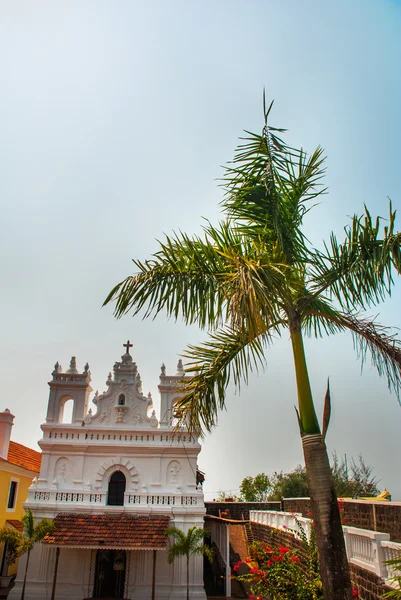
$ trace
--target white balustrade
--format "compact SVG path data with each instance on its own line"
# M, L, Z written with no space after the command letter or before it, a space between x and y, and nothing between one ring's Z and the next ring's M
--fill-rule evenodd
M383 563L388 560L392 560L401 556L401 543L391 542L389 533L377 532L343 525L344 536L348 561L372 572L384 579L387 585L396 586L390 579L401 573L390 566ZM292 513L276 511L250 511L250 521L292 533L295 537L300 538L301 527L309 540L311 532L311 519L305 518L298 513Z
M401 544L389 541L382 541L382 548L385 562L386 561L397 559L401 558ZM395 577L401 575L401 571L396 569L391 565L385 565L386 572L384 577L386 584L392 587L397 587L391 580Z
M106 505L107 499L107 492L92 492L86 491L82 492L76 491L60 491L56 490L46 491L30 489L28 493L28 502L40 503L63 504L91 504ZM196 506L201 506L203 503L203 493L194 495L180 494L171 495L165 494L155 494L126 492L124 495L124 506L131 507L141 505L150 506L148 505L169 506L183 506L187 507Z

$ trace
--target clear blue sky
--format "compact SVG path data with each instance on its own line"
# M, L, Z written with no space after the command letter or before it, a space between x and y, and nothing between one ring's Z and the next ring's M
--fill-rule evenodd
M177 228L190 233L199 231L202 216L216 221L221 192L215 181L222 173L220 166L230 160L242 129L260 130L262 123L262 88L276 101L272 122L289 129L288 140L311 151L318 143L326 149L329 193L308 218L307 233L317 246L333 229L340 235L349 215L361 212L365 202L374 214L387 215L387 196L401 209L400 161L401 51L401 2L393 0L281 1L189 0L105 1L3 0L0 6L0 196L2 205L0 249L2 278L1 309L2 404L16 415L13 439L34 446L40 435L39 425L45 419L50 373L57 359L65 368L73 353L81 367L89 360L95 389L103 390L107 373L123 351L122 343L130 337L145 387L156 399L160 362L174 372L179 352L204 336L195 329L160 318L154 322L128 318L115 322L109 308L101 309L102 300L117 281L131 272L131 258L145 258L156 249L155 239ZM242 478L263 471L290 470L303 460L293 406L296 398L289 342L283 338L267 353L267 371L254 378L239 397L230 392L227 412L221 416L218 429L206 439L199 463L207 475L205 490L212 498L220 490L236 490ZM395 498L400 499L401 407L369 366L361 375L349 335L307 343L311 379L320 411L328 374L332 378L333 416L328 438L329 449L356 457L360 452ZM390 302L377 310L383 323L401 327L401 292L399 283Z

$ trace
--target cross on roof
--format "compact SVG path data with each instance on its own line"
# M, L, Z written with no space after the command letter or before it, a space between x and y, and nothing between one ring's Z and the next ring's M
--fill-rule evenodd
M128 340L126 344L123 344L123 345L126 349L126 353L130 355L129 348L133 347L133 343L132 345L129 340Z

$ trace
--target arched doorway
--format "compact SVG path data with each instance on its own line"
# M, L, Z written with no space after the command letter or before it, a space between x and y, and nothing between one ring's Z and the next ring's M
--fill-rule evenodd
M126 487L126 478L122 472L118 470L114 472L110 478L108 488L108 499L107 504L113 506L124 506L124 495Z

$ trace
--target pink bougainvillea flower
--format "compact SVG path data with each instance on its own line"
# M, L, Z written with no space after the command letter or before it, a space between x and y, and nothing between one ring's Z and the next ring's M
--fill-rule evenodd
M289 548L282 546L280 546L279 549L279 551L281 554L289 552Z
M291 558L292 562L296 563L299 562L300 562L300 558L298 556L294 555L292 555Z
M359 596L358 590L354 589L352 590L352 594L354 598L358 598Z
M283 529L287 529L287 526L285 525L282 526Z

